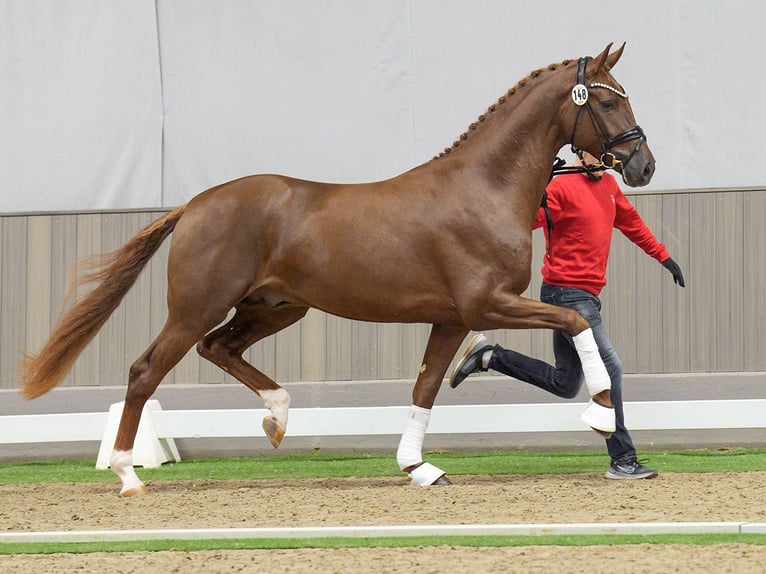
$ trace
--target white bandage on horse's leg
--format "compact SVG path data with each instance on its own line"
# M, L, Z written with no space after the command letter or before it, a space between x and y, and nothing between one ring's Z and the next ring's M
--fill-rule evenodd
M586 384L590 395L594 396L603 391L611 389L611 381L608 373L599 352L598 347L593 336L592 329L588 328L573 337L574 344L582 365L583 372Z
M446 473L432 464L422 461L422 447L430 416L430 410L412 404L408 415L407 422L397 450L397 462L401 470L408 472L414 486L428 486L433 484Z
M412 405L408 414L406 425L397 450L397 462L401 470L404 470L422 462L422 446L424 439L430 416L430 409L426 409L415 405Z
M269 409L278 422L281 424L283 429L286 429L288 416L288 411L291 401L289 393L283 388L272 390L259 390L258 393L263 401L265 407Z
M143 493L145 489L144 485L135 472L132 461L132 450L126 451L113 450L110 459L110 466L112 470L122 481L122 488L120 494L123 495L127 492L135 490L135 493Z

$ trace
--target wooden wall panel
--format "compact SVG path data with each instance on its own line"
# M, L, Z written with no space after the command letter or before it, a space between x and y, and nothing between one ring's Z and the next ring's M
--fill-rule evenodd
M690 197L689 213L690 221L706 223L690 226L689 244L690 250L688 295L690 308L693 341L690 352L690 371L719 371L717 340L718 335L715 269L719 244L716 237L720 230L717 220L715 193L700 193Z
M687 286L682 289L666 278L662 283L660 304L662 308L662 337L658 336L662 346L663 357L659 372L687 372L691 370L691 335L692 325L690 309L691 293L697 289L691 274L693 269L691 255L694 251L690 238L690 214L688 194L664 194L663 199L662 226L663 231L662 239L671 256L680 266Z
M2 333L2 344L0 344L0 368L2 372L0 379L3 388L16 388L17 384L15 379L21 357L20 353L25 350L26 336L26 320L28 289L27 262L27 217L9 217L2 220L2 243L0 247L0 259L2 263L0 285L0 333Z
M326 354L327 358L326 371L328 380L348 380L352 379L352 322L335 316L328 316L326 320L327 337L326 342ZM403 339L403 345L407 346L406 339Z
M742 371L764 370L764 342L766 338L766 267L764 253L766 245L766 226L764 216L766 212L766 191L746 194L743 199L743 270L742 283L743 325L742 336L743 358Z
M716 344L718 361L716 370L725 371L734 371L741 370L743 366L743 320L743 278L744 274L743 263L743 198L741 194L731 195L716 193L716 204L718 232L716 236L718 244L715 264L708 279L717 285L715 305L717 316Z

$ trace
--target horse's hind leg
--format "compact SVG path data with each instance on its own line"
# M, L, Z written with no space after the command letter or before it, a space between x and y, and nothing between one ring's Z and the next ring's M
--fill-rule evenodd
M146 494L147 490L136 474L133 468L132 451L143 407L167 373L178 363L192 346L206 331L202 326L183 325L169 320L155 340L130 368L129 379L124 406L110 462L111 469L120 477L122 483L121 496L129 496Z
M288 392L266 375L241 358L244 351L256 342L300 320L307 312L309 308L289 306L275 308L260 304L255 305L242 303L236 307L236 313L229 322L207 335L197 344L197 350L200 355L212 362L244 384L259 395L267 408L271 411L271 415L264 418L262 426L273 447L278 448L285 433L290 399Z
M434 325L430 334L421 368L413 392L413 404L408 415L407 422L397 450L397 462L401 470L408 473L414 485L422 486L451 484L441 469L422 460L422 447L432 408L448 367L468 331L465 326L445 325Z

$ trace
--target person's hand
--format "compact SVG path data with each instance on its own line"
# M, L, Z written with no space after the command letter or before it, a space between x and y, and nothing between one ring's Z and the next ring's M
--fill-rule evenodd
M675 283L681 287L685 287L683 275L680 268L676 262L672 258L668 258L661 263L672 275Z

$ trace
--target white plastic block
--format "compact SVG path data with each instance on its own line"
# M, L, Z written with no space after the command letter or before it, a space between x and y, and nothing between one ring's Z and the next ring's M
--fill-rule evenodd
M140 466L146 468L156 468L169 461L181 462L181 458L173 438L159 438L153 419L155 412L163 411L158 400L150 400L144 405L133 449L133 466ZM110 405L96 464L97 469L107 469L110 465L109 461L116 437L125 401Z

